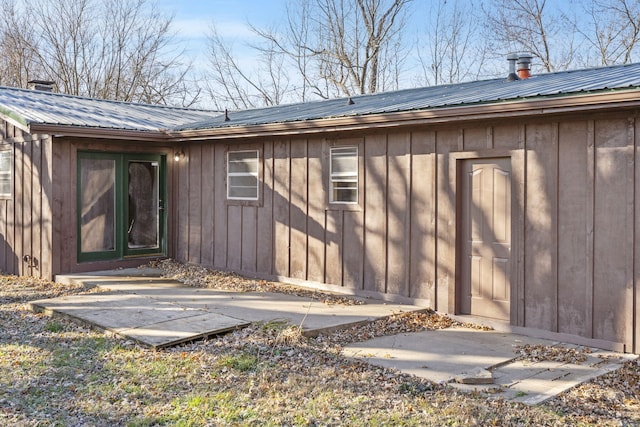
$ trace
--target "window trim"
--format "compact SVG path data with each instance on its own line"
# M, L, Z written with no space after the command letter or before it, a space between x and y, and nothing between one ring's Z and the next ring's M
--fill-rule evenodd
M329 201L330 205L342 205L351 206L359 204L360 190L360 179L359 150L358 145L353 145L339 145L330 147L329 156ZM355 162L356 166L355 173L355 179L338 179L341 177L350 177L354 175L353 173L343 173L340 175L334 175L333 168L333 152L339 150L355 150ZM348 201L334 200L334 182L347 182L351 183L355 182L355 201Z
M5 148L4 146L0 146L0 156L4 155L8 156L8 163L9 167L8 171L4 172L0 171L0 175L4 174L8 176L9 188L9 193L0 193L0 199L11 199L13 196L13 185L14 179L13 175L14 169L14 164L13 147L9 145Z
M226 168L226 200L233 202L259 202L261 193L260 188L261 181L260 177L261 171L261 150L257 149L249 149L227 150L225 162ZM256 180L256 184L255 189L256 193L256 197L235 197L230 195L231 186L230 181L231 176L253 176ZM230 154L234 154L236 153L255 153L256 167L256 172L230 172Z

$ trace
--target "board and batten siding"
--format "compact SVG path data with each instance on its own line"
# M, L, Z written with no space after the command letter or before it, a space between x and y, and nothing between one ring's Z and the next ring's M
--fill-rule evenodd
M6 122L2 122L3 124L0 130L0 149L10 149L13 155L12 197L0 199L0 270L5 273L48 278L52 276L51 218L52 214L52 182L51 139L46 135L29 134Z
M415 132L328 140L321 138L250 141L246 144L193 143L186 147L186 161L179 165L175 192L179 200L175 225L178 232L177 256L179 260L227 270L337 286L381 295L388 294L420 299L431 303L435 289L434 248L435 230L434 179L435 174L434 133ZM258 203L226 201L226 151L238 149L258 149L261 155L260 198ZM359 154L359 203L355 206L328 203L329 151L333 144L357 146ZM422 259L414 265L409 262L413 252ZM202 183L193 180L201 175Z
M636 195L636 183L640 181L640 166L638 160L640 122L633 115L595 116L589 119L579 118L441 127L334 137L328 134L321 137L223 142L192 142L185 147L187 161L180 164L174 185L178 208L174 220L177 232L176 259L257 277L272 278L391 299L412 301L445 312L456 313L456 282L459 203L458 167L465 158L511 158L512 178L512 227L511 324L608 342L627 351L639 351L640 264L639 199ZM261 151L260 200L256 204L226 201L226 152L244 147ZM359 157L359 203L355 206L329 204L329 149L333 145L357 145Z

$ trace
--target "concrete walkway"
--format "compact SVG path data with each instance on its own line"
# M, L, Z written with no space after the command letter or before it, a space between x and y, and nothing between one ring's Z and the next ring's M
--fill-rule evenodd
M59 281L78 282L87 287L97 287L100 292L31 302L32 310L71 318L136 341L151 348L158 349L244 327L253 322L283 321L302 326L304 333L309 336L375 320L397 313L424 309L416 306L393 304L370 300L364 305L329 305L310 299L287 294L252 292L243 293L186 287L179 282L161 278L157 270L130 269L59 277ZM493 396L530 404L540 403L582 382L619 368L625 362L638 356L591 349L586 361L578 363L546 362L534 363L516 360L516 347L527 344L583 349L577 346L502 332L457 328L381 337L344 347L343 354L352 358L365 358L368 362L467 390L488 391Z
M189 287L177 281L162 278L159 271L151 269L128 269L57 277L58 281L79 283L89 288L96 288L100 292L35 301L30 304L32 310L71 318L133 340L151 348L158 349L226 332L256 322L284 321L294 325L301 325L304 334L309 336L370 321L397 313L425 309L417 306L394 304L371 300L361 305L330 305L308 298L279 293L255 292L235 292Z
M406 373L465 390L489 392L493 397L499 397L532 405L540 403L576 385L617 369L627 360L635 360L637 356L578 346L502 332L486 331L457 327L445 329L381 337L344 347L343 353L349 357L362 358L375 365L398 369ZM588 356L584 362L569 363L544 361L534 362L516 360L516 348L525 344L576 349ZM457 381L483 384L462 384Z

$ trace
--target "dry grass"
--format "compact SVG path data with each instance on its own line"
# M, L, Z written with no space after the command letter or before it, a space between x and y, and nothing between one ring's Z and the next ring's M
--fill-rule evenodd
M529 407L483 396L463 394L417 378L344 358L339 354L340 346L349 341L400 331L446 326L450 320L433 314L401 316L344 333L313 339L302 337L298 328L276 322L255 325L214 339L196 342L157 352L147 350L125 340L110 337L63 320L49 318L28 311L26 305L29 300L81 292L78 288L5 276L0 281L0 424L23 426L96 426L307 425L404 425L409 426L450 425L637 425L640 421L638 403L640 370L637 363L630 363L622 370L581 386L541 407ZM245 280L232 275L234 281Z

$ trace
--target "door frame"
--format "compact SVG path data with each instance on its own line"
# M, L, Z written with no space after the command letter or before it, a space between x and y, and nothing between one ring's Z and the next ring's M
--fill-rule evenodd
M114 260L146 256L163 256L167 254L167 163L165 154L155 153L117 152L111 152L84 150L79 150L77 154L76 177L76 224L77 262L84 262ZM82 186L81 177L81 159L97 159L114 160L115 164L114 226L115 230L113 250L89 252L82 252L81 211L81 190ZM128 214L128 161L157 161L159 166L158 177L158 191L159 195L158 216L158 247L146 249L129 249L127 236Z
M454 271L454 281L453 286L449 287L449 311L453 314L460 314L460 304L462 280L461 269L464 239L462 232L464 223L462 204L462 187L464 183L464 169L463 165L466 160L485 160L491 158L509 158L511 165L511 254L510 261L511 267L510 290L510 324L516 326L524 326L524 250L523 239L524 233L525 173L525 149L513 150L489 149L485 151L462 152L450 153L449 181L452 188L455 192L455 204L452 208L451 216L455 218L452 244L455 255L452 267Z

